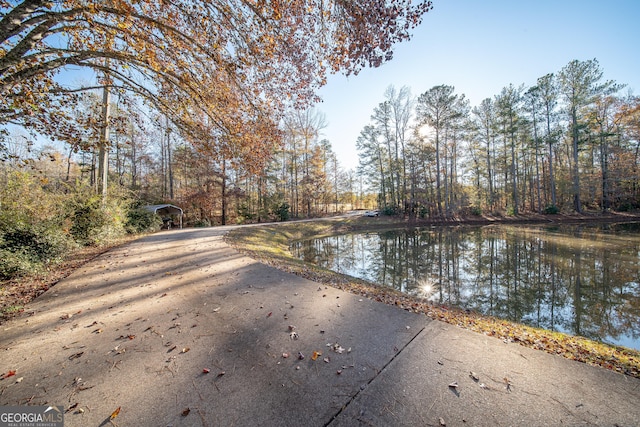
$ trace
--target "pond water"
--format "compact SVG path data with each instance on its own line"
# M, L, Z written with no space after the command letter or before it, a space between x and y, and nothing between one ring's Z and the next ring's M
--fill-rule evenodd
M426 298L435 303L460 307L545 329L563 332L640 350L640 222L594 226L527 227L519 226L449 227L389 231L335 236L295 243L291 249L295 256L326 268L399 290L413 296Z

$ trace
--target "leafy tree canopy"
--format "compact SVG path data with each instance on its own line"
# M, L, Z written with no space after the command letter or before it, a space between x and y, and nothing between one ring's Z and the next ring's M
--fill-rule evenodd
M431 8L431 2L426 0L243 0L42 0L0 1L0 124L15 123L61 139L75 139L73 122L69 111L76 101L75 93L89 88L64 84L57 74L66 69L92 69L102 76L99 84L139 95L170 118L194 140L216 140L216 150L233 150L238 154L264 155L264 141L277 139L276 124L285 107L307 105L314 100L316 89L324 84L327 72L355 73L367 66L378 66L392 58L392 45L410 38L410 32Z

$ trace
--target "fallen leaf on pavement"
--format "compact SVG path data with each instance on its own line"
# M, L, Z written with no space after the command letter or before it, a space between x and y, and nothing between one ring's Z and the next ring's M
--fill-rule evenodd
M322 355L322 353L318 351L314 351L311 358L313 361L317 360L318 357Z
M115 411L114 410L110 416L110 420L112 420L116 418L119 414L121 409L121 407L118 407Z
M184 416L185 416L189 415L190 411L190 408L186 408L182 411L181 415Z
M11 370L2 376L2 379L5 379L15 375L16 373L16 371L15 370Z
M336 343L332 345L328 345L333 351L339 354L342 354L345 350L342 346L337 343Z

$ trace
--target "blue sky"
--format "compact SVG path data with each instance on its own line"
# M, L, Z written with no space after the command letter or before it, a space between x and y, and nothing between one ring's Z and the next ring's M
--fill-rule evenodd
M415 30L413 40L396 46L393 60L379 68L363 70L359 75L347 78L341 75L332 75L320 92L323 102L316 107L326 116L328 124L321 135L330 141L343 167L356 169L358 162L355 142L362 128L369 123L369 118L376 105L384 100L384 91L389 85L409 87L416 96L436 85L443 84L454 86L457 94L465 94L473 106L477 105L485 98L491 98L508 84L532 86L543 75L557 72L572 60L597 59L604 73L604 79L626 84L636 95L640 95L640 0L610 0L606 2L585 0L433 0L434 9L424 16L423 23Z

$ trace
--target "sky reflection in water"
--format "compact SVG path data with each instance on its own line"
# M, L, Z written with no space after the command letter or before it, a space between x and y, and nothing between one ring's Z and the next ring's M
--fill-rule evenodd
M300 242L291 247L295 255L309 262L438 303L471 309L482 313L547 329L569 333L640 350L640 223L627 223L596 226L532 227L498 226L438 228L390 231L336 236Z

